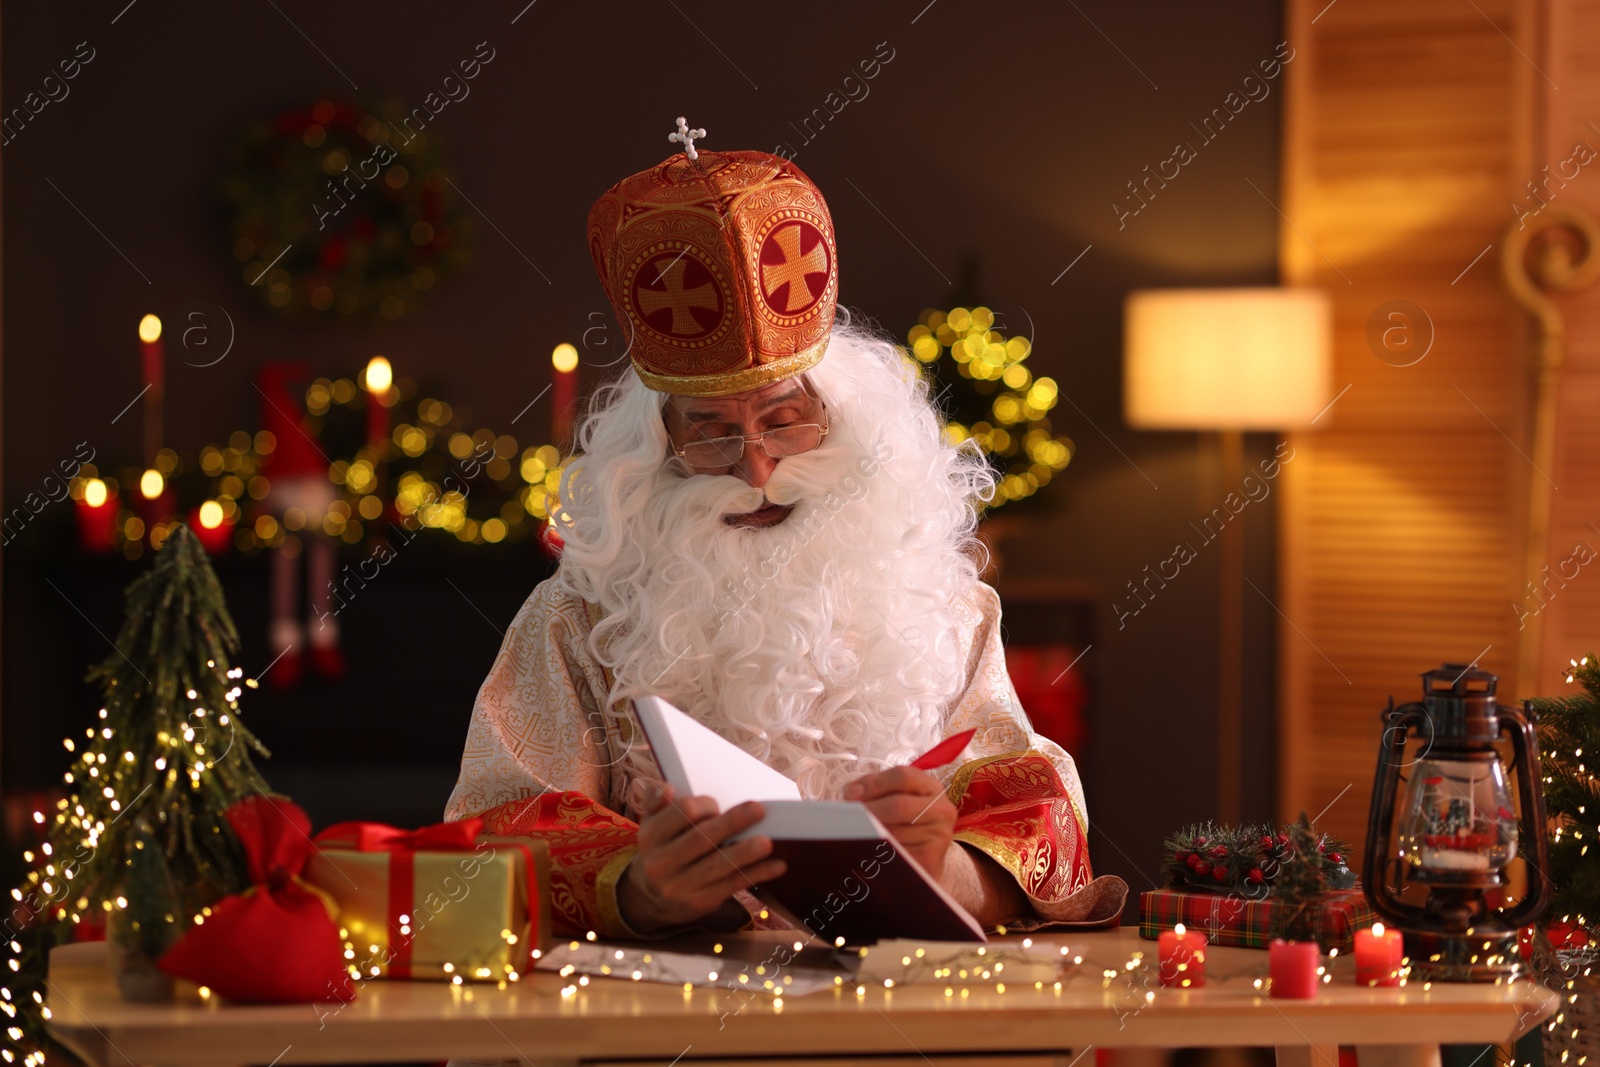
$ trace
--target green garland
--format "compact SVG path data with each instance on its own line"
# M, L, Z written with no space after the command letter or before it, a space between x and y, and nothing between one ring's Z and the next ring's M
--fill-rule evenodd
M474 545L532 540L551 553L549 516L567 457L538 437L523 442L481 427L470 432L469 412L422 392L410 378L397 382L389 436L375 447L365 441L365 408L375 401L350 378L317 378L306 389L307 428L330 460L329 475L339 494L327 514L288 530L256 502L265 496L273 472L268 462L277 444L270 433L235 431L228 440L203 446L195 454L162 448L154 465L176 492L182 514L201 501L216 501L234 532L234 547L247 554L281 545L290 536L324 536L371 553L379 544L391 542L398 526L410 531L433 529ZM71 484L73 499L82 499L87 481L97 478L129 505L118 510L112 548L135 560L145 552L150 533L132 505L143 468L104 469L86 463Z
M1302 869L1292 863L1303 853L1313 858L1311 869L1319 880L1319 889L1349 889L1357 879L1348 866L1349 846L1331 835L1314 835L1297 848L1296 831L1311 834L1309 822L1302 813L1301 820L1276 831L1270 824L1246 824L1231 828L1211 822L1193 824L1168 837L1163 845L1167 857L1165 871L1172 886L1218 892L1261 896L1288 875L1298 876Z
M412 309L422 293L465 264L473 223L457 206L457 195L432 136L399 125L405 111L393 101L375 112L347 100L323 100L307 108L290 110L251 126L230 149L220 192L230 209L229 238L244 281L273 310L296 320L395 320Z

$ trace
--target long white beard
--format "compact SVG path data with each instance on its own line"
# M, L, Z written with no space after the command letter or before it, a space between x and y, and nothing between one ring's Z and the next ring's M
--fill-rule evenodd
M854 369L869 381L829 383L829 374L811 373L831 412L830 433L818 450L779 461L764 489L768 502L796 505L785 521L769 528L732 527L723 517L761 507L764 492L733 476L684 476L661 465L660 450L631 473L638 483L625 485L629 464L575 473L571 526L576 534L597 522L624 525L623 534L569 540L561 571L568 587L607 610L590 646L615 675L606 715L618 717L617 698L657 693L796 781L807 797L838 797L848 779L914 758L939 740L948 710L966 684L957 631L958 603L977 579L970 544L972 480L987 477L941 439L934 414L898 368L836 339L825 359L835 374ZM658 777L647 753L628 752L619 767L630 779ZM628 417L626 401L598 417ZM605 456L592 453L585 461L603 468Z

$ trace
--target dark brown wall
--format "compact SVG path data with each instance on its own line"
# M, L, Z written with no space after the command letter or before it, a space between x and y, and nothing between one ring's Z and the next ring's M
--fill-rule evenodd
M968 0L772 5L743 2L553 3L488 4L141 4L9 5L4 9L4 106L12 107L83 40L96 50L64 101L48 105L5 149L5 504L87 439L104 455L131 459L139 445L136 417L110 421L139 390L135 323L199 299L226 307L239 328L231 355L206 370L169 359L168 444L189 451L258 420L251 374L261 361L295 355L327 373L349 373L379 351L406 373L435 381L485 425L503 426L545 386L551 345L577 339L591 312L607 312L584 245L587 206L612 181L661 159L678 113L708 128L707 148L787 148L828 196L840 239L842 301L902 334L922 308L947 301L968 251L980 262L979 293L1019 329L1032 319L1036 368L1062 383L1057 425L1079 444L1041 535L1008 551L1009 578L1078 580L1099 590L1091 669L1098 685L1091 746L1079 756L1089 792L1096 866L1147 889L1162 836L1180 822L1211 815L1216 572L1206 553L1120 631L1110 601L1221 499L1195 435L1134 433L1120 423L1120 318L1123 293L1139 286L1273 283L1281 78L1208 144L1189 126L1219 106L1281 41L1278 4L973 3ZM442 135L460 187L495 224L479 226L475 267L443 285L416 315L368 331L293 327L263 312L244 289L214 206L220 148L245 121L350 88L416 103L484 40L496 57L428 130ZM118 623L113 596L92 620L65 610L34 573L62 556L39 527L6 551L5 767L10 786L47 784L59 770L59 736L93 705L77 679ZM409 626L353 610L346 625L449 682L439 703L388 709L392 728L427 737L438 768L455 759L473 692L500 640L444 585ZM1248 652L1248 810L1270 812L1271 610L1250 593ZM893 60L807 144L794 129L866 59L892 49ZM1110 203L1184 141L1198 154L1138 215L1119 219ZM1271 592L1272 500L1248 512L1252 581ZM337 719L323 724L328 771L369 747ZM502 627L527 589L519 585L490 606Z

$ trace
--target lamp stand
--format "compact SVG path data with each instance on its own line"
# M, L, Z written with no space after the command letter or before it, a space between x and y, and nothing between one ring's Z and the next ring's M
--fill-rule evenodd
M1216 756L1218 820L1225 825L1238 825L1242 809L1242 659L1243 655L1244 515L1243 510L1222 529L1219 539L1219 570L1217 752ZM1235 429L1219 430L1221 495L1239 491L1243 477L1243 431Z

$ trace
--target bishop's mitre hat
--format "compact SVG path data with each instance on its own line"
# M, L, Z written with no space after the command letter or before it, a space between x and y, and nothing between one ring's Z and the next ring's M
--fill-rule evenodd
M622 328L628 334L631 363L644 384L657 391L690 396L723 396L770 384L806 370L823 358L834 316L838 289L836 243L830 214L820 191L791 161L760 151L698 152L692 141L704 130L688 130L682 118L672 140L684 142L685 151L617 183L595 202L588 215L588 234L593 262Z

